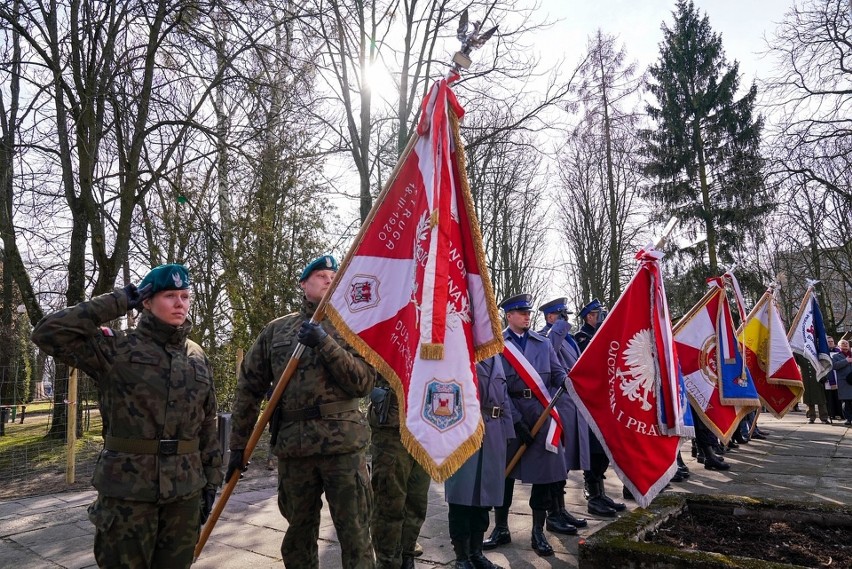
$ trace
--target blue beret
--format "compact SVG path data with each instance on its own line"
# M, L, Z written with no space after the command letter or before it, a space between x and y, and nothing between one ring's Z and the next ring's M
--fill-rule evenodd
M594 299L582 308L579 314L580 318L583 319L591 312L602 309L602 305L598 299Z
M545 314L545 315L556 312L564 311L571 315L572 312L567 310L567 306L568 298L562 297L550 301L546 303L539 307L539 310Z
M502 301L499 306L501 308L506 312L514 310L529 311L533 310L531 303L532 295L526 293L522 293L507 298Z
M335 258L330 255L324 255L313 260L304 268L299 278L299 282L305 281L313 271L320 270L329 270L338 271L338 264Z
M151 294L166 290L179 290L188 289L191 283L188 271L184 265L178 264L165 264L153 268L143 279L139 284L138 288L143 288L149 284L152 285Z

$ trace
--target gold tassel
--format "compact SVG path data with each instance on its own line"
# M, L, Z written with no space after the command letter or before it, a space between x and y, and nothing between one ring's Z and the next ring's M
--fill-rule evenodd
M430 214L429 225L430 230L437 226L439 221L439 216L438 209L434 209Z
M424 360L444 360L444 345L435 343L422 343L420 347L420 357Z

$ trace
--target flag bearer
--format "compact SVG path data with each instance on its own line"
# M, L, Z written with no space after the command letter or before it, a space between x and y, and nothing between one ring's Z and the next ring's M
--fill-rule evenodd
M289 524L280 549L285 567L296 569L315 569L319 567L318 548L321 496L325 495L341 547L342 565L345 569L373 568L375 564L369 530L372 496L366 465L366 450L371 435L366 417L359 407L359 399L369 394L375 381L375 371L340 336L327 319L316 325L310 322L317 305L330 285L338 267L336 259L327 255L316 259L306 266L299 279L304 295L300 311L274 320L267 325L247 353L241 367L232 414L231 452L226 479L243 465L243 451L257 420L260 403L270 385L277 382L299 343L306 346L294 375L281 397L273 421L274 451L278 458L278 507Z
M97 383L100 412L103 420L104 447L96 463L92 482L99 494L87 511L95 529L94 555L99 567L155 568L160 567L189 568L200 527L210 511L221 479L222 456L217 433L215 396L210 365L202 349L187 337L192 325L187 318L190 302L188 269L176 263L154 267L137 286L131 284L45 317L35 328L31 339L43 350L65 364L87 373ZM133 309L142 310L135 330L118 331L103 325L120 318Z
M545 519L554 493L565 479L564 445L559 440L555 452L547 451L546 444L548 429L543 427L534 438L530 430L544 410L543 405L508 361L501 355L501 362L506 373L508 393L512 402L512 410L515 432L517 437L507 450L507 460L511 459L522 443L528 448L505 482L503 505L495 509L495 529L483 546L486 550L512 541L507 522L516 478L532 485L529 503L532 510L533 523L531 542L534 551L541 556L553 556L553 551L544 533ZM506 299L499 305L504 311L508 325L503 332L505 342L513 342L536 371L552 396L567 377L550 343L546 338L530 330L531 294L519 294Z

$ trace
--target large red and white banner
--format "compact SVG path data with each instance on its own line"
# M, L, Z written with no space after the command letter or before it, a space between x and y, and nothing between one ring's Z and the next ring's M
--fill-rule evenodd
M745 367L734 330L733 321L722 278L709 280L711 287L704 296L674 327L676 347L681 365L686 389L693 407L705 423L723 442L727 443L739 425L740 420L752 410L759 407L760 402L751 378ZM729 395L736 392L736 397L726 397L722 386L728 386ZM750 386L748 397L743 397L745 388Z
M666 299L658 263L663 254L648 247L636 256L640 261L639 269L570 372L567 387L578 408L600 441L613 464L613 469L641 506L647 506L669 481L676 471L676 456L681 436L694 436L694 430L673 341Z
M343 336L391 383L400 403L402 443L437 482L446 479L480 447L483 431L474 364L503 350L499 318L484 260L481 237L464 168L464 155L457 124L464 112L450 88L451 79L435 82L423 104L415 142L410 151L402 156L396 171L365 222L360 238L341 265L326 313Z
M788 341L772 290L770 288L761 298L747 317L740 334L744 347L746 362L762 402L775 417L781 418L797 403L804 390L801 374Z

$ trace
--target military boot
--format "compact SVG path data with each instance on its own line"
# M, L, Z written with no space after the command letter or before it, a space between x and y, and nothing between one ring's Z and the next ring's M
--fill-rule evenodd
M544 532L544 525L547 514L547 510L533 510L533 524L531 536L531 545L535 552L540 556L544 557L553 555L554 551L548 542Z
M588 483L589 493L590 497L588 501L587 509L590 514L603 517L616 517L616 512L600 495L601 489L604 484L600 481L589 481Z
M547 510L546 523L546 529L553 533L558 533L568 535L577 535L577 527L569 523L562 518L559 504L555 495L551 500L551 507Z
M719 457L715 455L710 445L703 447L704 457L704 469L725 471L730 469L730 465L726 463Z
M462 539L451 539L452 544L456 558L455 569L475 569L470 559L470 545L469 536L466 536Z
M406 555L402 556L402 563L399 569L414 569L415 567L414 557Z
M678 466L677 472L683 478L689 478L690 472L681 455L679 450L676 457Z
M508 528L508 508L501 507L495 507L495 526L489 538L483 542L482 549L487 550L494 549L499 546L511 543L511 535Z
M588 523L585 519L576 517L569 513L565 507L565 500L564 493L560 493L557 497L557 503L560 516L563 520L565 522L578 528L582 528L587 527Z
M502 567L493 563L482 554L484 532L471 532L470 539L470 551L469 560L472 566L476 569L503 569Z
M626 507L625 503L616 502L605 493L604 485L601 481L600 490L600 496L611 508L617 512L625 511Z

